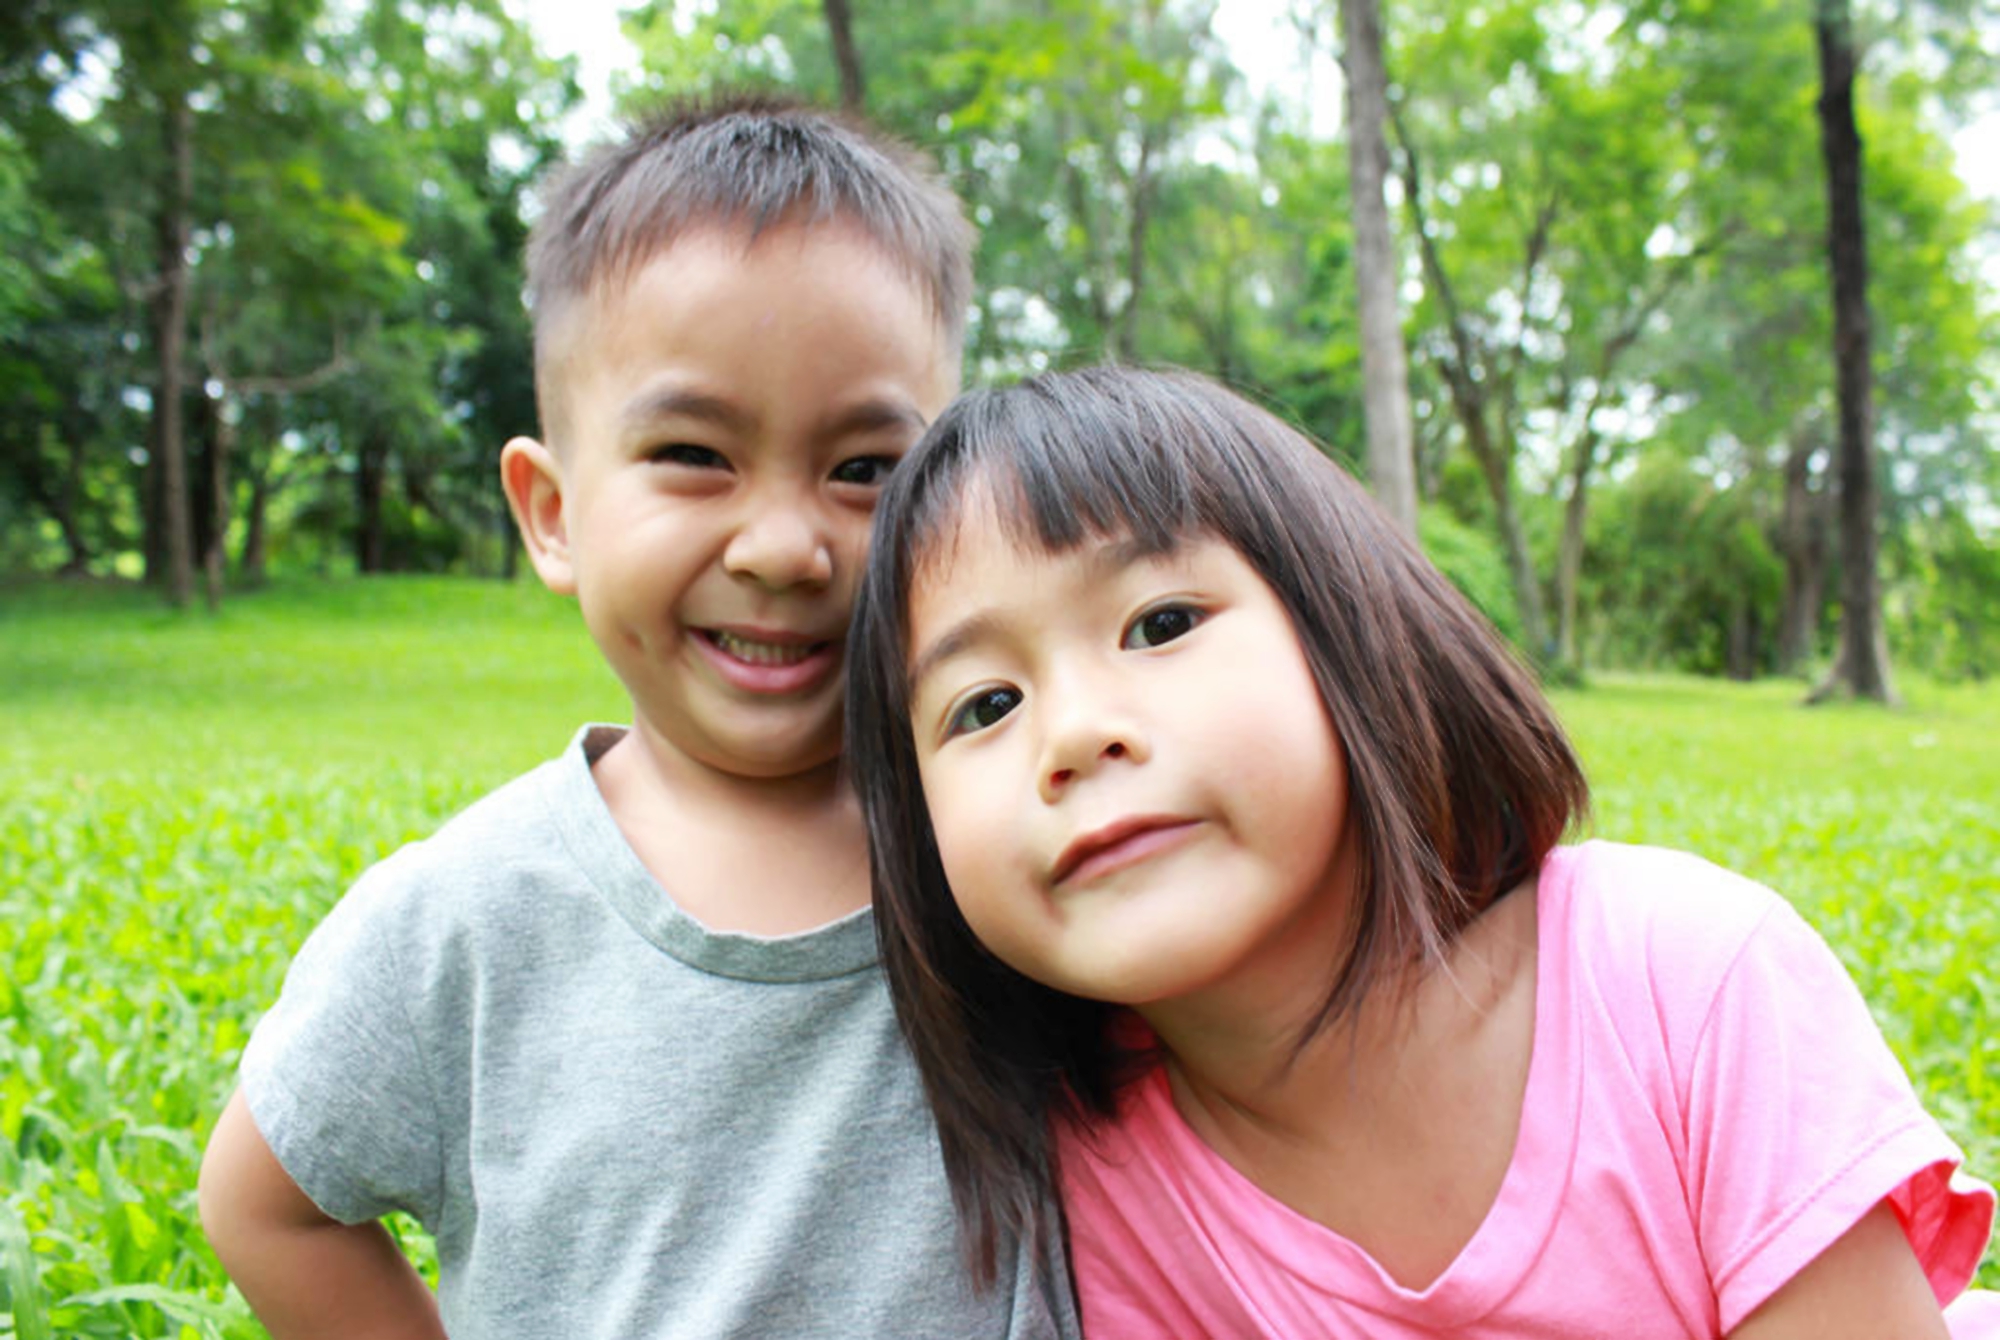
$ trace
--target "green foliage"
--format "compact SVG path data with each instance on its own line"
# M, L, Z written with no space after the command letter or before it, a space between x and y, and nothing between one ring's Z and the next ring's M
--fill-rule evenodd
M218 616L173 617L127 586L60 584L0 590L0 967L0 1319L0 1336L253 1337L261 1334L201 1238L193 1196L199 1149L231 1086L240 1049L302 939L359 871L508 777L557 752L580 721L622 719L624 698L584 636L574 607L535 588L423 578L278 586L234 601ZM1905 683L1916 707L1898 714L1849 705L1802 711L1791 686L1724 687L1683 679L1608 679L1557 700L1595 778L1598 835L1683 846L1763 880L1793 898L1851 968L1924 1099L1984 1173L2000 1163L2000 998L1988 966L2000 951L2000 927L1989 914L2000 862L2000 824L1986 799L2000 791L2000 695ZM1426 518L1425 539L1448 561L1456 545L1490 571L1494 555L1446 520ZM404 1226L405 1243L427 1260L422 1236Z
M0 491L60 522L61 548L31 531L27 566L111 572L133 551L156 552L158 512L141 498L156 482L125 464L148 459L150 399L133 394L161 379L150 304L160 288L159 235L169 224L187 229L190 294L183 374L191 429L189 492L205 531L215 500L202 471L220 453L238 537L269 534L264 505L279 488L314 491L344 511L372 509L394 482L428 525L474 534L494 529L500 511L490 461L501 440L534 426L520 259L525 186L555 154L554 124L576 96L565 72L540 54L500 0L324 5L315 0L85 0L17 56L0 28L0 70L27 65L40 98L21 112L22 153L36 169L30 210L13 208L13 135L0 133L0 240L40 264L31 340L15 341L12 285L0 279L0 410ZM163 170L162 129L179 107L188 112L192 184L183 207ZM286 429L327 449L305 455L280 449Z
M1770 669L1756 658L1769 639L1752 635L1751 624L1776 604L1784 572L1756 518L1750 489L1721 487L1714 481L1650 460L1596 514L1591 527L1587 586L1601 614L1590 630L1602 662L1671 668L1709 674L1732 673L1740 677Z
M1901 546L1893 558L1904 571L1891 588L1889 628L1892 644L1946 679L1982 681L2000 674L2000 541L1979 531L1962 513L1950 509L1937 519L1921 521L1911 528L1922 542Z
M1504 555L1488 534L1463 524L1443 509L1426 507L1419 512L1419 535L1425 554L1507 639L1518 644L1522 631L1512 581Z
M19 0L0 23L0 245L17 264L0 269L0 571L133 573L161 552L152 427L165 113L184 102L194 120L186 411L198 540L215 506L208 466L222 462L227 548L246 587L269 571L502 570L515 554L492 463L498 444L536 424L521 262L529 184L557 152L556 127L577 96L570 69L540 52L505 0ZM1791 0L1591 0L1573 5L1411 0L1387 10L1402 288L1424 499L1500 544L1518 613L1545 659L1751 672L1778 665L1781 610L1813 616L1787 640L1825 646L1836 612L1837 538L1825 523L1833 410L1825 213L1811 16ZM934 154L982 233L965 371L975 383L1106 357L1198 367L1276 408L1353 463L1363 442L1345 144L1301 111L1332 88L1247 88L1217 34L1213 0L906 0L852 14L870 117ZM1893 656L1943 675L1985 674L2000 471L2000 338L1991 203L1969 197L1949 141L1993 82L1995 0L1857 1L1874 362L1883 570ZM627 6L640 66L613 79L628 107L750 80L831 102L839 85L824 6L813 0ZM1330 0L1291 7L1308 47L1333 27ZM1801 462L1811 518L1787 527L1786 462Z

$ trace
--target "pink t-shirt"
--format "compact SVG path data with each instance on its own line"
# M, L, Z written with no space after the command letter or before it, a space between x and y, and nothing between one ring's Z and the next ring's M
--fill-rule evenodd
M1132 1084L1115 1125L1059 1134L1059 1164L1085 1332L1109 1340L1212 1337L1683 1337L1723 1335L1884 1198L1892 1198L1939 1300L1958 1296L1979 1264L1995 1213L1992 1189L1955 1173L1962 1155L1922 1108L1845 971L1817 935L1775 893L1684 853L1594 842L1553 852L1541 871L1534 1044L1517 1144L1494 1205L1452 1265L1422 1289L1401 1288L1358 1246L1264 1194L1203 1143L1177 1113L1162 1069ZM1978 1297L1952 1312L1955 1334L2000 1336L2000 1322L1972 1323Z

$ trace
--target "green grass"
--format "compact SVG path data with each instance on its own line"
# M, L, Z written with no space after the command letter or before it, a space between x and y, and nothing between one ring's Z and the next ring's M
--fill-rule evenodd
M580 721L624 718L624 697L589 645L574 607L531 586L396 580L279 588L230 602L220 614L168 615L148 595L105 588L44 587L0 594L0 974L0 1317L0 1336L262 1336L225 1281L197 1226L193 1179L208 1128L229 1090L246 1032L275 994L292 951L341 890L366 866L508 777L559 751Z
M220 614L167 615L146 595L104 586L0 590L0 1336L261 1336L198 1231L193 1190L199 1149L228 1089L246 1032L276 992L291 951L359 870L506 778L559 751L581 720L621 718L624 698L588 643L573 607L536 589L439 580L382 580L281 587L231 601ZM2000 916L2000 693L1905 683L1910 709L1798 708L1799 687L1615 678L1558 697L1594 775L1598 834L1688 848L1767 882L1793 898L1848 963L1927 1102L1987 1177L2000 1172L2000 1010ZM1982 1278L2000 1284L1991 1254Z

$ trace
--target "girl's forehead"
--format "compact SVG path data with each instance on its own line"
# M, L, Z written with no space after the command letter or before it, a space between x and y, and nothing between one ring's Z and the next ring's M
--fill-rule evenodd
M949 583L967 554L1001 551L1028 562L1052 552L1050 546L1039 541L1017 482L997 478L990 467L962 480L950 493L937 496L911 537L909 559L909 591L912 595Z
M1032 508L1012 481L1003 478L999 483L971 481L957 492L954 502L931 513L911 540L904 597L905 622L911 625L965 602L977 603L989 586L1035 570L1083 570L1093 582L1109 579L1133 565L1171 558L1207 538L1229 543L1213 532L1143 534L1131 526L1088 527L1060 540L1043 532Z

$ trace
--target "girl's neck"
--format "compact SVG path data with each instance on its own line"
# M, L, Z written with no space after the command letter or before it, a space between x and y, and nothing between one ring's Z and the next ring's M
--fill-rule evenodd
M1451 943L1441 964L1414 964L1390 976L1348 1016L1337 1020L1300 1048L1300 1034L1323 998L1296 993L1166 1002L1139 1008L1167 1052L1177 1097L1184 1092L1208 1108L1233 1109L1285 1125L1284 1112L1296 1102L1309 1114L1298 1124L1310 1128L1327 1109L1322 1100L1330 1091L1354 1089L1360 1081L1389 1079L1419 1063L1427 1053L1451 1052L1467 1029L1482 1025L1507 1001L1526 991L1531 1006L1535 955L1534 882L1496 900Z
M1502 899L1463 932L1440 966L1408 974L1298 1049L1299 1016L1186 1019L1169 1008L1143 1011L1169 1053L1168 1074L1176 1106L1195 1134L1265 1193L1359 1243L1399 1280L1421 1286L1447 1266L1483 1218L1511 1161L1532 1050L1536 967L1533 883ZM1407 1218L1414 1204L1430 1217Z

